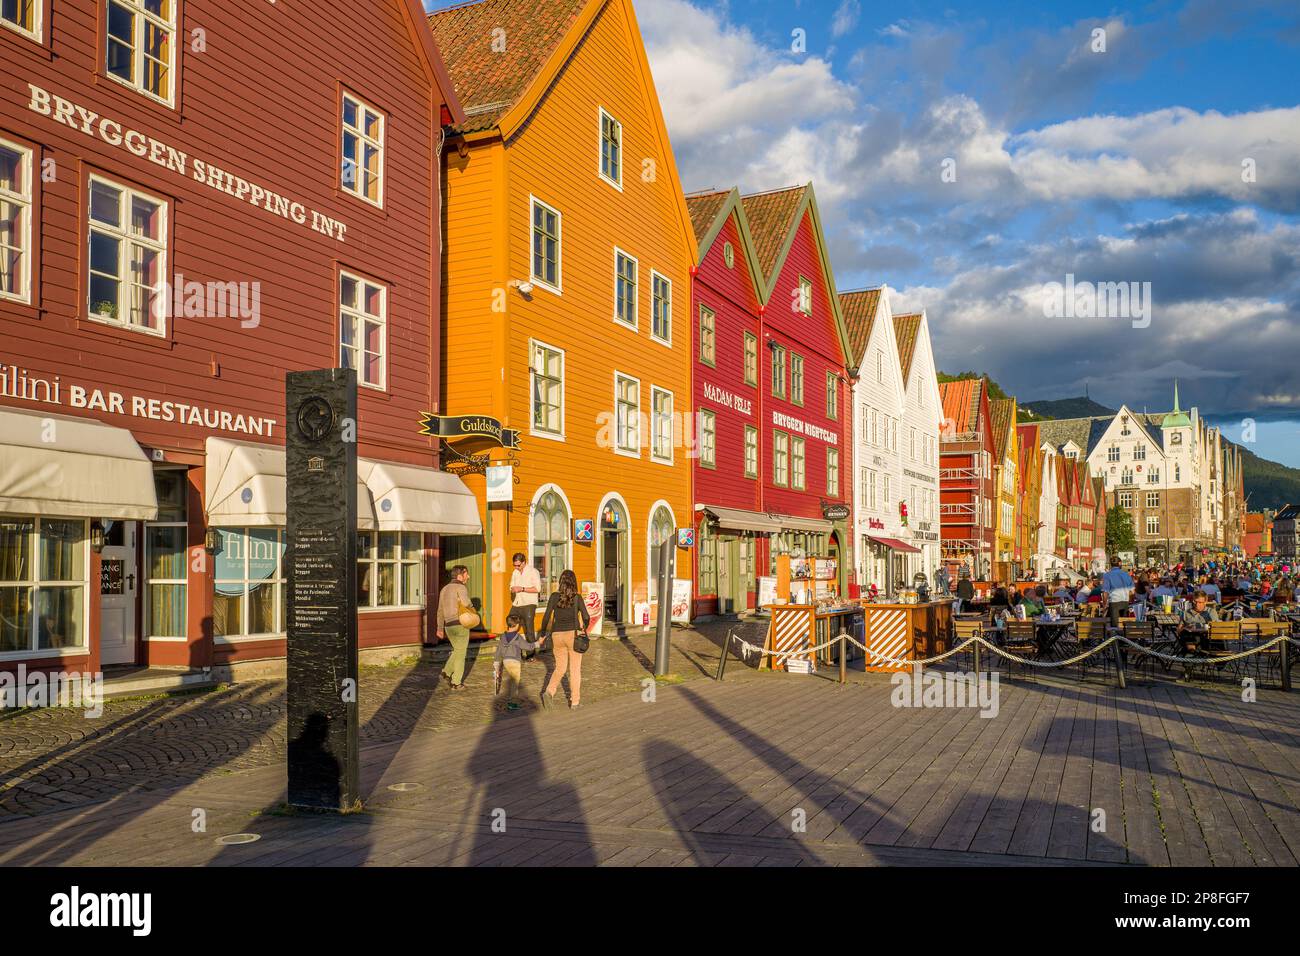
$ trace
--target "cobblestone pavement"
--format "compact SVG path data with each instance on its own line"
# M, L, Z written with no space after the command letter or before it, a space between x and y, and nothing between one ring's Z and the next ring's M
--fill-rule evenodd
M103 716L91 720L75 709L48 709L0 714L0 818L36 814L138 791L174 788L211 774L228 774L284 762L286 742L285 682L280 680L246 682L198 693L105 701ZM452 691L441 678L441 660L362 668L359 697L362 746L484 723L501 716L520 718L539 708L538 695L554 665L549 655L523 666L524 703L520 710L504 715L490 693L493 645L478 654L472 649L465 690ZM603 699L637 690L653 671L654 637L652 633L625 640L596 640L583 660L583 710ZM717 624L672 631L670 671L683 681L713 675L726 627ZM728 674L742 675L746 669L736 665Z

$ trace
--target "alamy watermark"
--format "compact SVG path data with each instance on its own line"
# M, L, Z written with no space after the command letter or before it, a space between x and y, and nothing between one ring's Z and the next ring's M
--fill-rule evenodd
M938 708L979 708L981 718L994 719L999 713L999 673L919 671L894 673L891 677L891 704L895 707Z
M1066 275L1064 284L1056 282L1047 283L1043 288L1043 315L1048 318L1115 318L1130 319L1134 328L1146 328L1150 326L1152 305L1151 282L1076 282L1073 273Z
M87 718L96 719L103 714L103 672L51 671L38 671L28 672L25 664L19 664L16 671L0 671L0 709L61 707L83 708Z

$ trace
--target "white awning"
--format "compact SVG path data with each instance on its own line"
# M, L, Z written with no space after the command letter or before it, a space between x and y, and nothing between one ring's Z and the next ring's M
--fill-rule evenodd
M286 487L286 454L282 447L207 437L206 444L205 510L209 527L284 527L287 522ZM358 529L374 530L376 523L374 506L368 486L357 476Z
M125 520L153 520L158 516L152 465L128 430L87 419L22 409L0 409L0 512Z
M716 519L720 529L760 533L776 533L781 531L782 527L780 522L765 514L741 509L728 508L712 505L706 505L702 508Z
M789 530L809 532L827 533L834 530L834 526L831 521L781 514L769 514L768 517L777 522L782 530Z
M368 486L374 499L379 530L427 532L454 535L480 535L482 531L477 499L459 477L433 468L361 459L358 464L358 474Z

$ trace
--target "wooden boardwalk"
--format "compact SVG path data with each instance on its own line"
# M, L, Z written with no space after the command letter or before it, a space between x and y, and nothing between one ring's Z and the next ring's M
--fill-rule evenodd
M996 718L980 718L977 708L894 708L888 678L873 674L843 688L816 677L740 674L735 682L660 687L653 704L632 693L571 713L508 716L485 727L416 736L362 753L367 812L343 817L258 812L283 800L282 769L211 775L181 790L128 793L100 804L0 823L0 863L128 865L853 865L898 864L981 865L1296 865L1300 857L1300 696L1264 691L1250 704L1228 689L1157 684L1119 689L1092 684L1002 681ZM262 839L243 846L218 846L216 837L233 832L256 832ZM415 790L390 790L397 782L418 784ZM199 810L207 829L194 832Z

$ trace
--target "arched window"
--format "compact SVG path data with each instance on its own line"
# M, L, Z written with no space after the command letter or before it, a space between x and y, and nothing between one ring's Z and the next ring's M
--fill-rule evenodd
M649 567L650 571L649 592L651 601L656 600L661 561L660 556L660 546L663 541L673 538L675 533L674 521L670 510L661 504L653 513L650 526L649 543Z
M564 500L555 491L548 491L535 503L532 521L532 560L540 575L542 583L542 598L546 597L557 587L560 574L568 568L569 514Z

